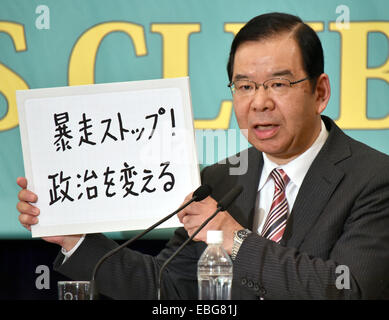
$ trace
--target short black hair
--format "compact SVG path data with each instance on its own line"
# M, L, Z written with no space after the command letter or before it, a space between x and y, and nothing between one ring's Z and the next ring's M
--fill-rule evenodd
M227 67L227 71L230 83L232 80L235 54L237 49L242 43L250 41L257 41L270 38L279 34L289 31L294 33L294 37L299 47L301 52L303 68L310 80L314 90L317 79L324 71L324 57L321 42L315 31L301 20L299 17L284 13L274 12L257 16L250 20L237 34L232 42Z

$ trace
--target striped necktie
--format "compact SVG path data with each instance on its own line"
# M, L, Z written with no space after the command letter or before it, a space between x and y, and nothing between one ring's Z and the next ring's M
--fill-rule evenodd
M288 212L288 205L285 192L286 186L290 180L286 173L281 169L275 169L270 173L274 181L275 185L273 200L270 210L261 233L261 236L276 242L280 242L282 238L286 225L287 218Z

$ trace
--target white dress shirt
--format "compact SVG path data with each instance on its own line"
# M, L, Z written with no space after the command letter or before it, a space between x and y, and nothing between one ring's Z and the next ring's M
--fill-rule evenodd
M318 137L309 149L295 159L284 165L279 165L273 162L263 153L264 164L258 188L258 192L256 202L256 206L254 218L253 231L256 230L260 235L271 206L274 193L274 181L270 175L271 171L276 168L280 168L283 169L290 179L285 191L289 209L289 215L292 210L296 198L301 185L313 161L323 146L328 136L328 132L322 120L321 123L321 130Z
M73 248L71 250L67 251L63 248L61 248L61 251L64 256L64 260L61 262L63 263L74 253L81 244L85 238L85 235L83 235Z

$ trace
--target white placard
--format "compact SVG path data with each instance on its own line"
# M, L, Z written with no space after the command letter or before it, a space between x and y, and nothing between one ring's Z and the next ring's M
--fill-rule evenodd
M188 78L166 79L16 91L25 170L29 189L38 195L37 206L40 210L39 223L32 227L32 237L144 229L176 209L183 202L185 197L200 185L200 179L197 158ZM179 226L179 220L175 217L160 226L165 228Z

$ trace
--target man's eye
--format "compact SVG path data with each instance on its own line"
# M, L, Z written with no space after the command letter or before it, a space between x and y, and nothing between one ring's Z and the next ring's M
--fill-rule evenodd
M281 88L286 86L286 83L282 82L275 82L270 85L274 88Z
M251 85L239 85L238 88L238 90L243 91L249 91L253 89L253 86Z

